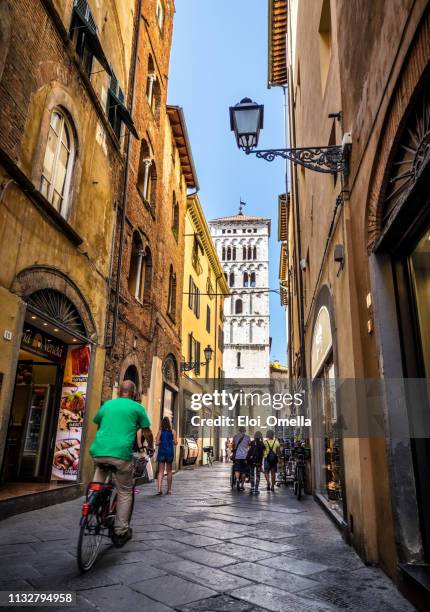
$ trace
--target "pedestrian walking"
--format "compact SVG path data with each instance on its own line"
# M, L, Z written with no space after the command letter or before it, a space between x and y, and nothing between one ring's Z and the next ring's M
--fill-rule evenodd
M258 431L254 433L254 438L250 443L247 456L247 461L250 471L250 481L251 485L250 494L259 494L259 490L260 476L265 448L262 433Z
M264 470L267 486L267 491L274 491L279 454L280 445L278 440L274 439L274 430L268 430L266 439L264 442Z
M167 483L168 487L167 494L171 494L172 490L173 473L172 469L174 456L174 448L177 444L177 436L176 431L172 429L171 423L169 417L163 417L160 430L157 435L156 441L156 445L158 449L157 456L158 467L157 484L157 495L162 495L162 486L165 469L167 472Z
M233 444L231 439L229 436L226 440L225 445L225 461L226 463L230 462L232 452L232 448Z
M246 428L242 426L234 437L233 440L233 458L234 464L233 468L235 473L238 491L243 491L245 478L248 472L248 468L246 459L251 438L246 433Z

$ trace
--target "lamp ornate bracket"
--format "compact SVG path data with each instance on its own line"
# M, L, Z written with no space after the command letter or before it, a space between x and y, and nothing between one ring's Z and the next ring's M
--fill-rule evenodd
M348 165L344 147L340 145L332 145L334 146L310 147L260 150L254 150L251 148L244 148L246 154L254 154L259 158L264 159L270 163L277 157L281 157L312 171L334 174L341 173L347 175Z

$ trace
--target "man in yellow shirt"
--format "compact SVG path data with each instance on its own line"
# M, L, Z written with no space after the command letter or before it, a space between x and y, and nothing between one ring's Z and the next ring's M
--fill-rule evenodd
M264 472L267 484L267 491L274 491L274 487L275 483L278 460L279 457L280 445L279 441L274 438L274 430L268 430L266 439L264 442Z

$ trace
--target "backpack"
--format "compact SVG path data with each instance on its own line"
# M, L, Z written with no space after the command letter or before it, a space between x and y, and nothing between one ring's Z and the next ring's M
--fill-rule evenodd
M278 462L278 458L275 452L273 451L276 441L273 442L272 446L269 445L269 441L267 441L267 447L269 451L266 457L267 462L271 465L273 465L277 463Z
M247 464L251 466L254 466L261 462L261 452L260 448L258 444L254 439L250 444L246 459Z

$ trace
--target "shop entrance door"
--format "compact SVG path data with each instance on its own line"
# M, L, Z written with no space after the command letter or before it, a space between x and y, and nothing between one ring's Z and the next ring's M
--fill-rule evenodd
M410 411L410 418L414 421L417 407L421 407L427 423L430 418L430 394L428 382L430 378L430 225L424 234L420 233L419 238L411 241L394 259L394 267L399 315L405 376L409 381L408 391ZM430 493L429 489L430 475L430 439L423 437L411 438L411 447L413 455L418 502L420 513L422 537L427 563L430 559Z
M21 351L17 369L17 373L10 417L1 477L2 482L24 481L28 482L37 481L41 482L49 481L52 458L52 445L54 425L58 416L58 390L61 386L62 369L59 365L40 358L33 360L30 353Z

